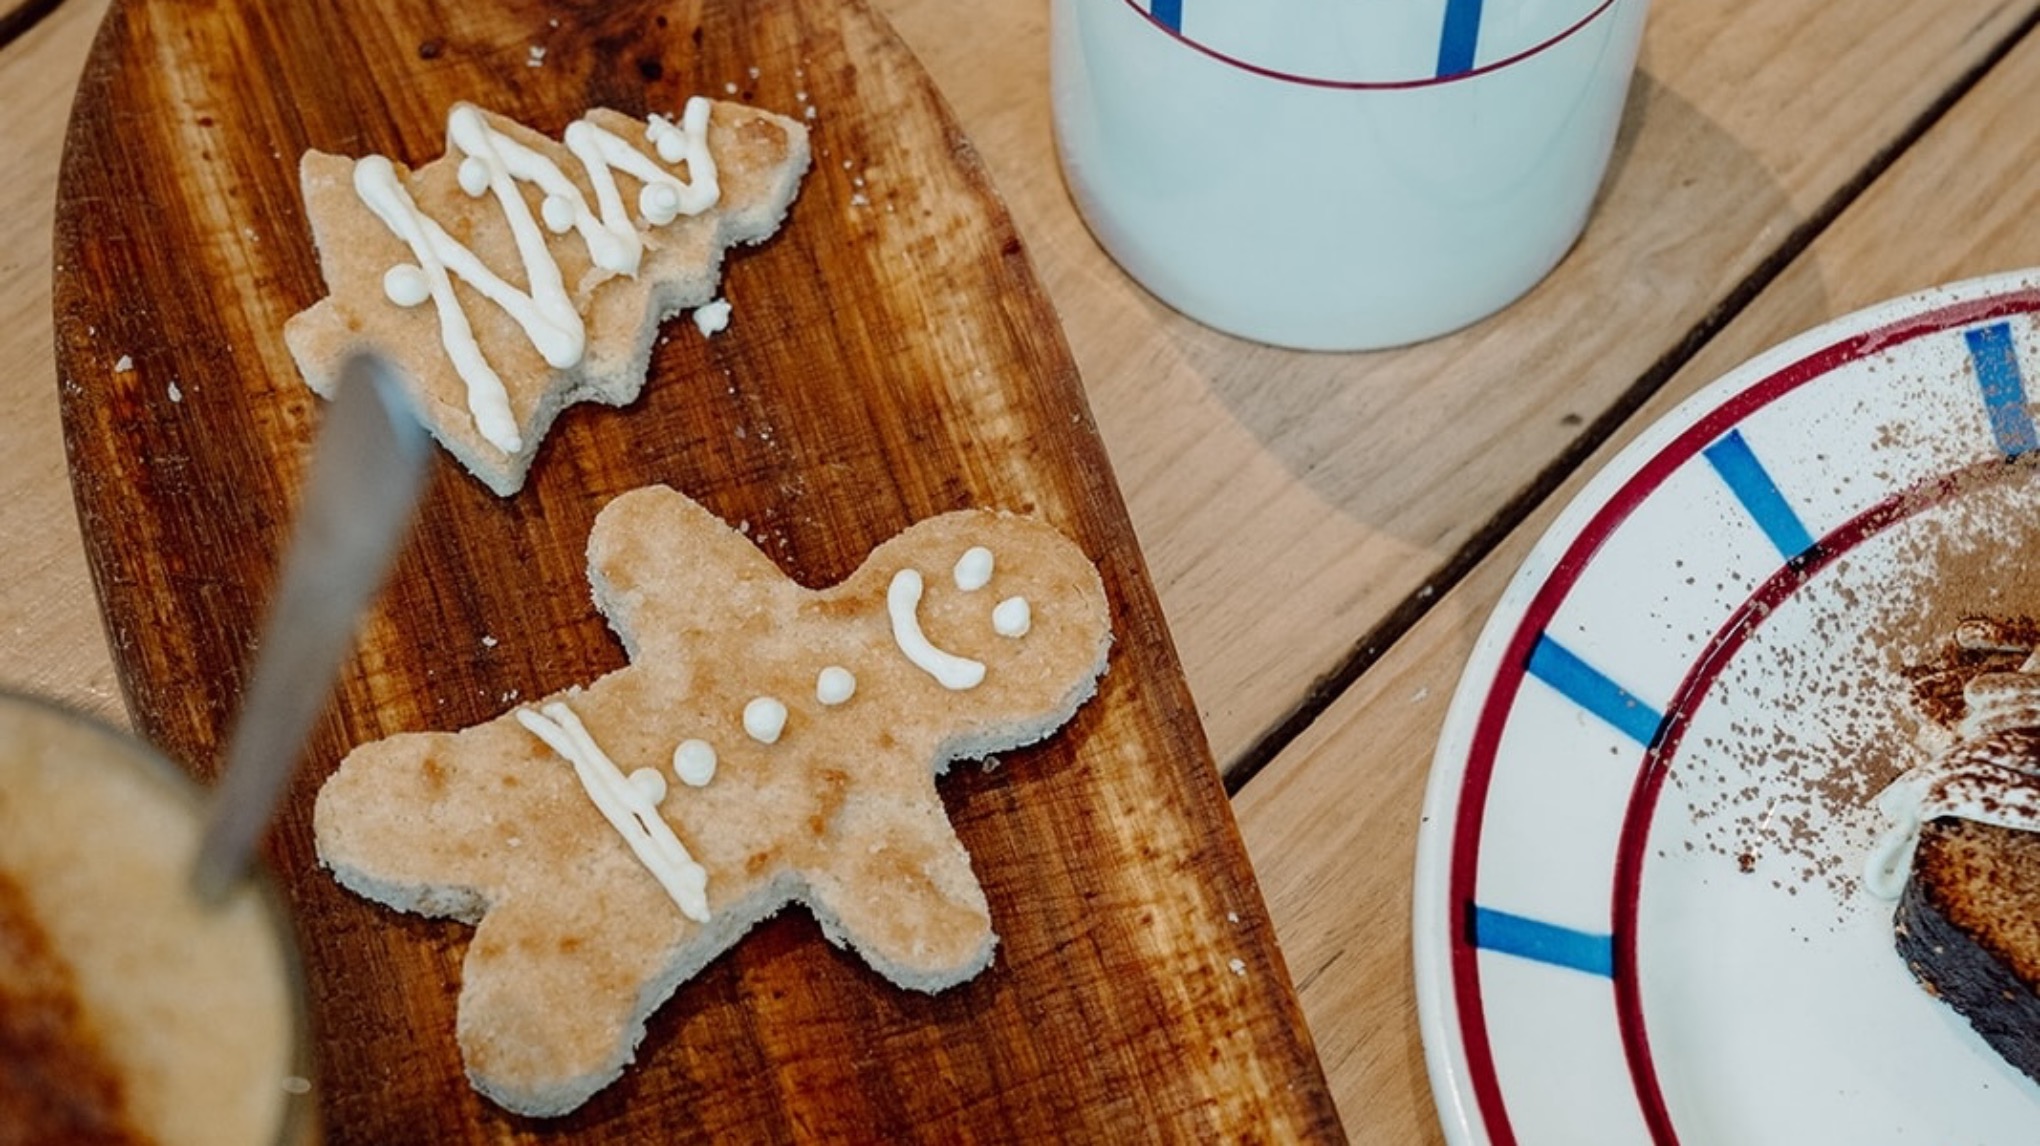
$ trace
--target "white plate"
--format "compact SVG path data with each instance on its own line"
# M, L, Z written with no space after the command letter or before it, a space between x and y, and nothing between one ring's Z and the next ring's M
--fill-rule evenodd
M1863 892L1856 874L1882 823L1868 801L1883 782L1918 757L1923 727L1898 668L1940 642L1960 614L1986 606L2040 614L2040 577L1953 581L1946 574L1994 560L2040 567L2040 467L2007 462L2040 444L2022 380L2040 378L2040 272L1966 283L1887 303L1820 328L1755 359L1687 401L1620 454L1567 509L1527 559L1484 630L1452 704L1430 778L1414 886L1418 1002L1434 1089L1447 1135L1458 1143L2027 1143L2040 1141L2040 1090L1915 984L1891 946L1891 906Z

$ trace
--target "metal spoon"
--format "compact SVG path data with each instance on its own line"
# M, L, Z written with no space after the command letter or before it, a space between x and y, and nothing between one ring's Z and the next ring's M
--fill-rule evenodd
M412 517L427 468L430 442L388 364L365 353L347 361L315 442L307 483L274 603L266 621L256 663L226 753L224 774L213 800L193 873L194 887L206 901L218 901L242 875L333 686L361 616L384 577Z

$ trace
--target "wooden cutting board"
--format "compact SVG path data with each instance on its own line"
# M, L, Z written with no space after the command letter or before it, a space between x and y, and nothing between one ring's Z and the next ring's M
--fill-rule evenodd
M73 481L111 642L137 727L206 778L234 711L321 404L301 383L279 335L286 319L324 293L295 178L305 148L423 163L441 155L448 105L470 99L554 135L588 106L671 111L699 92L811 117L816 163L780 236L726 265L734 325L710 341L676 321L657 350L646 395L628 409L576 406L555 426L522 493L498 499L442 458L412 543L364 634L267 848L297 914L320 1066L315 1088L334 1142L812 1138L909 1140L1337 1137L1337 1120L1060 328L987 174L914 59L864 5L833 0L714 0L675 4L135 2L115 2L86 65L62 165L55 253L57 356ZM654 481L676 486L748 532L789 575L814 587L840 580L877 544L917 518L973 504L1038 514L1074 536L1102 568L1118 640L1102 691L1060 735L989 770L960 765L943 785L949 810L985 884L1001 942L990 970L935 997L893 989L794 910L757 930L659 1010L633 1069L572 1116L544 1122L505 1115L466 1086L451 1028L466 926L399 915L340 890L315 862L308 815L317 787L350 745L401 730L459 728L622 665L625 654L590 602L582 561L592 515L612 495Z

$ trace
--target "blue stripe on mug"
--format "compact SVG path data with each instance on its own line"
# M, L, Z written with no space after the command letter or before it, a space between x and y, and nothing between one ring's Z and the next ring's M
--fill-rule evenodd
M1483 0L1445 0L1435 72L1436 78L1445 79L1475 70ZM1183 0L1148 0L1148 14L1158 24L1177 34L1183 32Z
M1436 72L1440 79L1469 72L1474 68L1482 5L1482 0L1446 0Z

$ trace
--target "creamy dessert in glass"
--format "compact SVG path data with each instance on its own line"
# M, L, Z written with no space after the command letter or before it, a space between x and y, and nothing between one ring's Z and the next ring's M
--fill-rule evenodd
M216 906L199 902L189 880L204 808L200 789L151 747L98 721L48 702L0 690L0 1125L27 1142L151 1142L161 1146L302 1143L318 1138L301 979L288 919L266 878L247 878Z

